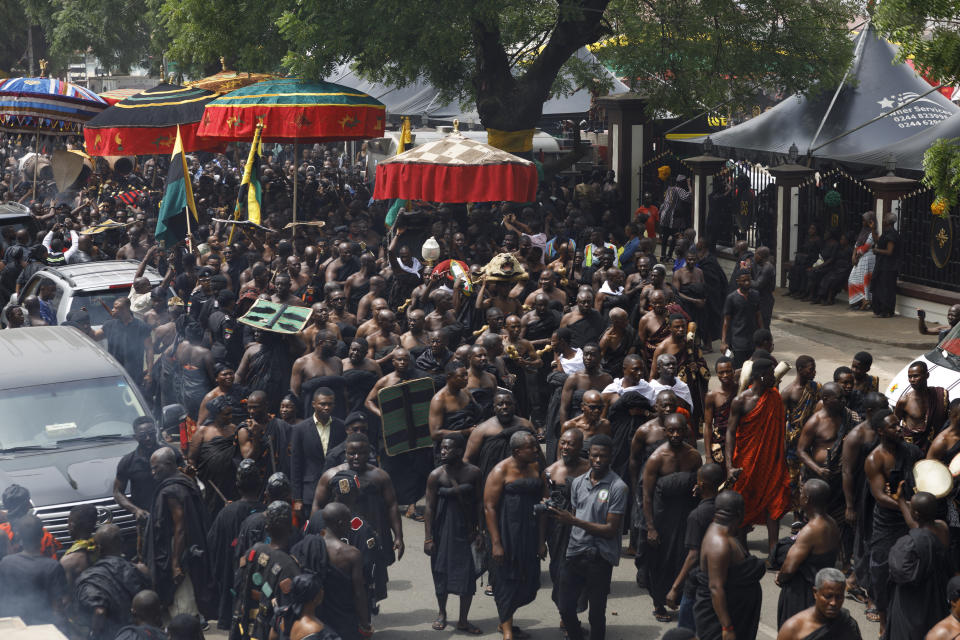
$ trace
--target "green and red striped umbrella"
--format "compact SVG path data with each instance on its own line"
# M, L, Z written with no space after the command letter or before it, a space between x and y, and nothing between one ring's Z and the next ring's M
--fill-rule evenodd
M199 136L239 141L252 140L258 121L264 124L262 140L266 142L294 141L304 143L366 139L380 137L384 135L385 109L383 103L364 93L342 85L324 82L308 82L288 78L263 81L230 92L219 97L207 104L198 132Z

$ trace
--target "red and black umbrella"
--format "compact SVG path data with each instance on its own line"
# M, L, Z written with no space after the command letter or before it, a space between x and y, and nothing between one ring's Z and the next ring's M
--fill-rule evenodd
M215 98L216 94L207 90L164 83L118 102L87 122L84 128L86 150L90 155L101 156L170 154L176 139L178 124L185 152L215 148L222 145L222 141L199 136L197 132L206 104Z

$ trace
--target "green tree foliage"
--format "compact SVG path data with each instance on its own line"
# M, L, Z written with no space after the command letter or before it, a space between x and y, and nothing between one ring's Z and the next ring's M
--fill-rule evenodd
M113 72L126 73L130 68L143 62L151 51L152 35L155 29L154 12L148 0L56 0L50 12L42 20L51 42L51 57L56 67L60 67L76 52L88 52L96 57L104 70Z
M651 98L652 107L689 115L702 109L701 105L750 95L757 87L787 92L805 90L819 81L831 84L844 73L852 49L846 27L858 0L448 0L273 0L17 0L30 6L51 35L56 53L90 48L108 67L120 69L150 52L163 52L183 69L195 73L217 70L221 56L231 68L248 71L284 71L310 79L322 78L337 64L349 62L371 79L402 85L424 78L450 98L475 104L485 127L507 130L532 129L540 119L543 102L554 95L570 93L582 87L603 89L603 70L572 55L581 47L602 41L598 54Z
M631 79L634 89L649 97L657 106L682 115L691 115L713 105L728 102L733 107L749 105L759 90L782 95L806 91L821 86L833 89L843 76L854 47L846 25L856 14L857 4L849 0L646 0L642 1L614 0L608 13L620 38L608 42L596 53L621 74Z
M251 72L279 72L281 59L288 49L288 44L281 38L277 22L283 11L294 3L290 0L159 0L158 17L166 44L166 55L178 64L180 69L200 76L220 70L220 57L224 58L228 68ZM326 3L308 2L322 6Z
M960 0L885 0L878 3L874 11L875 24L884 35L899 45L899 60L913 58L914 64L928 79L948 85L955 85L960 79ZM960 196L960 138L939 140L924 153L923 166L925 172L924 183L935 191L936 195L950 206L955 206Z
M876 5L874 16L875 23L884 35L899 45L901 60L912 57L917 68L922 69L929 78L951 85L960 80L960 0L884 0Z

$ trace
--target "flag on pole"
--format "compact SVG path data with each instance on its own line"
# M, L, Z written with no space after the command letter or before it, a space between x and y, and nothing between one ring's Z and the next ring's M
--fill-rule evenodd
M164 195L161 202L155 234L156 239L167 247L172 246L186 237L188 232L188 222L185 209L189 209L194 219L198 221L190 177L179 129L178 125L176 139L168 172Z
M238 195L238 199L233 219L238 220L242 205L246 207L248 220L257 224L261 224L261 210L262 192L259 177L259 170L261 150L261 133L264 125L260 122L256 129Z
M406 150L406 145L412 142L410 117L403 117L401 129L397 145L397 156ZM385 223L388 228L392 227L399 213L400 209L407 207L407 200L401 199L396 199L390 208L386 216Z

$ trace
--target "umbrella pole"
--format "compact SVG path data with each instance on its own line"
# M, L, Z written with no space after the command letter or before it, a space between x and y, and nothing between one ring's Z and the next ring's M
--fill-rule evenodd
M191 227L190 219L191 217L190 213L189 206L185 206L184 209L186 216L187 235L186 238L189 252L193 254L193 249Z
M39 141L40 119L38 116L37 120L37 124L35 136L35 147L33 187L33 196L34 200L38 200L37 185L39 162Z
M299 162L297 154L297 145L295 139L293 144L294 162L294 173L293 180L294 184L293 189L293 221L294 226L292 230L295 236L297 219L297 204L298 182L298 166Z

